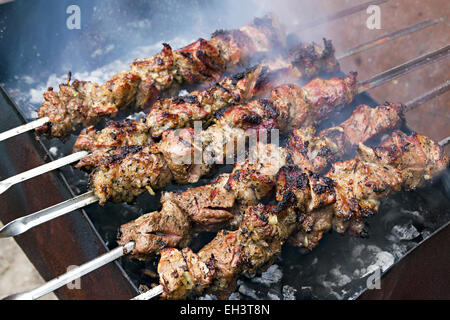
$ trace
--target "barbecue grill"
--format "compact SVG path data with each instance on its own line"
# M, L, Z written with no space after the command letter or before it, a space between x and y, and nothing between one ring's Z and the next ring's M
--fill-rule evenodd
M327 235L316 250L304 257L292 248L287 248L274 266L260 276L240 281L238 291L232 297L241 299L250 298L345 299L361 297L405 297L402 286L392 289L388 278L404 276L395 271L406 266L411 259L425 257L420 252L431 246L443 248L435 239L448 239L449 204L448 171L441 181L426 189L411 193L402 193L390 198L384 202L379 214L370 220L370 239L357 239L333 234ZM104 207L89 206L81 214L73 213L39 226L15 238L47 281L65 272L68 265L79 265L116 246L116 234L119 226L147 212L158 209L158 198L146 195L139 198L134 205L116 205L108 204ZM2 195L2 221L7 222L24 215L52 205L86 191L86 175L70 167L63 167L59 173L46 174L13 187ZM56 294L63 299L100 298L128 299L136 295L140 284L149 286L157 281L153 276L157 262L141 263L124 258L82 278L82 290L59 289ZM20 57L4 57L11 69L4 69L1 80L6 90L2 92L2 111L1 128L10 128L32 119L29 110L35 109L31 102L33 91L23 101L19 93L27 94L35 86L48 78L49 63L45 63L45 72L39 78L36 64L25 65L23 70L12 69ZM43 163L45 159L69 154L74 141L73 137L64 143L44 138L35 141L35 134L28 133L2 142L1 149L3 161L0 168L1 176L5 178ZM140 43L161 42L159 38L154 41L144 40L146 23L165 31L161 37L168 40L180 35L175 31L183 28L176 12L152 3L139 3L129 7L125 1L119 8L130 8L119 15L134 15L134 20L143 23L127 27L140 30L136 38L127 42L129 48ZM85 20L98 24L85 34L78 30L82 39L99 38L99 42L86 47L92 59L78 65L75 58L65 60L61 51L52 52L53 56L37 57L37 62L62 59L61 66L70 61L72 71L82 67L89 70L126 54L112 49L95 66L97 54L94 49L105 48L115 32L102 29L96 17L116 8L98 4L95 10L90 5L82 3L92 15ZM214 21L211 17L219 15L218 3L203 10L192 10L203 23L196 34L228 26L225 20ZM445 120L448 115L448 105L442 96L436 99L444 108L434 107L433 112L444 119L437 123L430 135L438 140L448 135ZM366 278L363 274L374 267L381 267L384 273L393 268L383 279L380 291L365 291ZM339 123L348 117L352 109L359 104L378 105L368 94L360 94L351 106L322 126ZM447 280L445 273L448 257L438 256L435 261L442 261L442 269L434 269L432 275L442 273L444 281L430 282L429 295L437 296L436 291L448 297L448 291L439 291ZM156 16L167 10L173 19L170 27L155 25L159 18L147 19L138 14L146 9ZM445 77L448 62L444 60L440 65L430 86L439 85ZM402 100L408 101L426 91L421 81L417 90L409 89ZM197 250L214 234L203 234L191 246ZM385 85L373 94L393 101L398 95L387 95ZM20 4L5 5L5 18L11 17ZM16 74L31 74L34 80L8 80ZM343 24L355 17L344 10L343 17L337 22ZM319 23L312 21L311 34L321 33ZM70 45L70 38L75 35L64 29L61 36ZM243 24L258 13L253 10L252 15L235 18ZM370 76L376 73L367 71L364 65L357 68ZM398 82L406 81L413 87L414 79L399 78ZM342 51L351 47L348 41L342 41ZM402 58L395 55L399 64L414 56ZM433 107L427 104L420 109L422 113ZM359 57L364 59L372 53L364 51ZM340 63L345 71L351 70L344 63ZM125 39L119 36L118 43L124 43ZM420 54L427 52L429 48L424 47ZM371 61L379 61L374 54ZM415 129L415 121L409 125ZM170 189L181 189L174 185ZM186 11L180 8L180 15ZM443 73L444 78L436 80ZM417 131L428 134L427 130ZM208 178L199 183L207 183ZM390 67L396 64L385 63ZM324 32L325 36L335 39ZM198 6L197 2L189 5ZM439 25L432 28L443 28Z

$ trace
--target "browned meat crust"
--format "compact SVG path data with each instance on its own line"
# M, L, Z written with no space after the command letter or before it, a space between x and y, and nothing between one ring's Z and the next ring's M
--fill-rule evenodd
M275 18L270 16L266 16L262 25L257 18L250 24L238 30L214 33L209 41L201 39L179 50L174 51L166 43L160 53L148 59L138 59L134 61L129 70L116 75L104 84L79 81L70 82L70 76L67 84L61 84L58 93L51 88L44 94L44 101L38 112L38 118L49 117L49 122L36 131L60 138L75 130L81 125L85 127L96 123L104 116L114 116L121 110L133 105L140 109L147 106L163 91L176 88L181 83L196 83L211 80L217 81L220 75L226 70L231 71L257 53L265 53L284 44L281 31Z

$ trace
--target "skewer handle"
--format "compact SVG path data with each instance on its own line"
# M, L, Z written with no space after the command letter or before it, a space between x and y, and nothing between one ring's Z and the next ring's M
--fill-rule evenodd
M46 123L50 121L48 117L43 117L28 123L9 130L2 133L0 133L0 141L2 141L12 137L40 127Z
M114 249L109 252L68 272L52 280L41 286L30 291L15 294L4 298L3 300L34 300L47 294L101 267L131 252L135 246L135 242L131 242Z
M81 151L45 164L40 166L16 175L7 179L0 181L0 195L14 185L51 171L75 162L89 155L88 151Z
M34 227L56 218L70 212L96 202L99 200L92 191L86 193L37 212L12 221L0 229L0 238L13 237L21 234Z

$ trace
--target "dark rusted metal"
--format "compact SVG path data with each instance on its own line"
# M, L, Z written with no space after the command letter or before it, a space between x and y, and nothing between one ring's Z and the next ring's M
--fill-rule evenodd
M450 266L450 233L450 225L447 225L398 262L395 265L390 271L382 277L381 281L380 290L367 290L358 298L363 300L384 299L382 300L403 299L450 299L450 279L448 275L448 271Z
M68 266L82 264L106 252L106 246L84 213L76 212L40 226L16 238L17 242L45 280L49 280L67 271ZM6 223L25 214L44 208L69 198L73 195L59 173L48 173L15 186L0 196L0 219ZM136 289L125 274L118 263L112 263L86 276L81 279L81 289L70 289L64 287L55 292L60 299L128 299L137 294ZM0 143L0 175L2 179L42 164L43 160L49 156L44 148L35 138L34 133L27 133ZM12 102L0 87L0 127L5 128L12 126L23 124L23 119L17 112Z

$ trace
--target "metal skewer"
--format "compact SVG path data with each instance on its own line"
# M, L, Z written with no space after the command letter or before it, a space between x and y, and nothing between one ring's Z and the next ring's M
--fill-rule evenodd
M30 170L24 172L4 180L0 182L0 195L7 190L12 186L16 184L27 180L40 175L54 170L66 165L80 160L85 157L89 155L90 153L86 151L79 151L81 152L74 153L67 156L45 164Z
M14 220L4 226L0 230L0 238L12 237L21 234L34 227L46 222L54 219L60 216L91 204L97 202L98 199L91 190L83 194L50 207L37 212Z
M44 118L40 118L28 123L9 130L0 134L0 142L7 139L12 137L40 127L51 120L47 117L42 117Z
M407 27L382 36L368 42L359 45L335 57L339 60L348 57L375 47L392 40L408 35L437 24L443 21L443 18L438 18L440 19L426 20L416 24L411 25Z
M80 208L98 201L92 191L90 191L82 195L58 204L54 206L15 220L9 223L0 229L0 238L7 237L16 236L33 227ZM373 88L400 76L410 72L419 67L424 65L441 59L450 53L450 46L445 47L437 50L396 67L381 73L367 80L360 84L358 92L361 93L371 88ZM444 85L439 88L432 90L432 92L424 95L430 98L434 97L438 93L446 91L449 87ZM29 227L25 228L22 225L23 221L16 224L16 220L24 219ZM372 85L372 79L376 83ZM420 99L424 100L423 95ZM445 87L444 91L441 87Z
M450 51L450 46L445 47L412 60L406 63L379 74L372 78L360 83L359 92L360 93L383 84L388 81L411 71L416 68L436 61L447 56ZM46 164L36 168L9 178L0 182L0 195L15 184L22 182L37 176L54 170L78 161L91 154L84 151L81 151ZM408 28L408 32L404 31L400 33L403 35L418 30L419 27L423 28L437 23L442 20L439 19L431 21L426 21ZM338 59L367 49L370 47L370 43L375 43L379 40L374 40L368 44L351 49L346 52L342 53ZM387 35L382 38L387 38L390 36Z
M114 249L109 252L66 273L50 281L45 284L30 291L14 294L2 299L4 300L33 300L43 296L97 269L129 253L134 249L135 243L130 241L129 243Z

